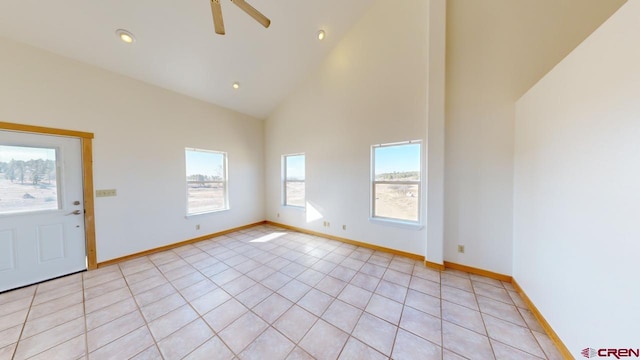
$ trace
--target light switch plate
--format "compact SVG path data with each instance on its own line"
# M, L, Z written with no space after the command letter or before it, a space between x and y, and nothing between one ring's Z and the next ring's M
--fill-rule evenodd
M117 196L117 190L115 189L104 189L102 190L96 190L96 197L108 197Z

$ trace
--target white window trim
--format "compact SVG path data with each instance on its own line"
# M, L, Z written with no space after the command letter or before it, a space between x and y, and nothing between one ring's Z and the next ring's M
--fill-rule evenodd
M424 148L422 140L412 140L400 142L371 145L371 160L370 199L370 208L369 221L375 223L390 225L402 228L415 229L421 229L424 227L423 216L423 190L425 187L423 157L424 159ZM375 149L385 147L405 145L420 144L420 180L412 181L379 181L375 180ZM418 220L416 221L385 217L375 215L375 187L377 184L410 185L418 185Z
M185 148L185 151L193 151L217 154L223 154L223 181L191 181L186 179L186 171L185 174L186 211L186 218L203 215L218 213L230 210L228 187L228 153L223 151L218 151L195 148ZM224 197L224 207L220 209L196 212L189 212L189 202L188 187L189 183L218 183L223 184L224 190L223 189ZM185 168L186 166L186 157L185 159Z
M289 154L282 155L282 180L281 184L282 192L282 206L290 208L299 209L306 209L306 157L305 153L295 153ZM287 157L292 157L294 156L304 156L305 166L305 180L287 180ZM287 183L294 183L292 182L305 183L305 192L304 197L305 201L305 205L292 205L287 203Z

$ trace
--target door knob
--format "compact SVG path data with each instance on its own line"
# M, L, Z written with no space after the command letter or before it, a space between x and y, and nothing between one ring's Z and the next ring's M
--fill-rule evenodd
M72 212L65 215L65 216L72 215L79 215L81 214L81 210L76 210Z

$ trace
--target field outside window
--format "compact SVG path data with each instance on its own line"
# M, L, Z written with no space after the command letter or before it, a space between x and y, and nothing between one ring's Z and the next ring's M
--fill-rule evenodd
M57 167L57 152L55 148L44 148L17 146L0 145L0 215L48 210L59 210Z
M421 141L411 141L402 143L372 146L372 218L413 223L420 223L421 173Z
M305 206L305 154L296 154L294 155L287 155L283 156L283 199L283 203L288 206L303 207Z
M195 149L185 149L186 167L187 199L188 198L187 214L190 215L212 212L228 209L227 172L227 154L223 152Z

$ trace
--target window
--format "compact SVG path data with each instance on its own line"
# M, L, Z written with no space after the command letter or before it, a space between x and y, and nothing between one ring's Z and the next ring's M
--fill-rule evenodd
M42 148L18 146L0 145L0 214L6 214L59 209L58 183L57 172L57 152L55 148Z
M187 148L185 149L187 194L188 199L187 212L188 215L219 211L228 209L227 180L227 153L221 152Z
M407 142L372 146L372 218L413 223L420 223L421 164L421 141L411 141Z
M288 206L305 207L305 154L295 154L293 155L283 155L283 204Z

